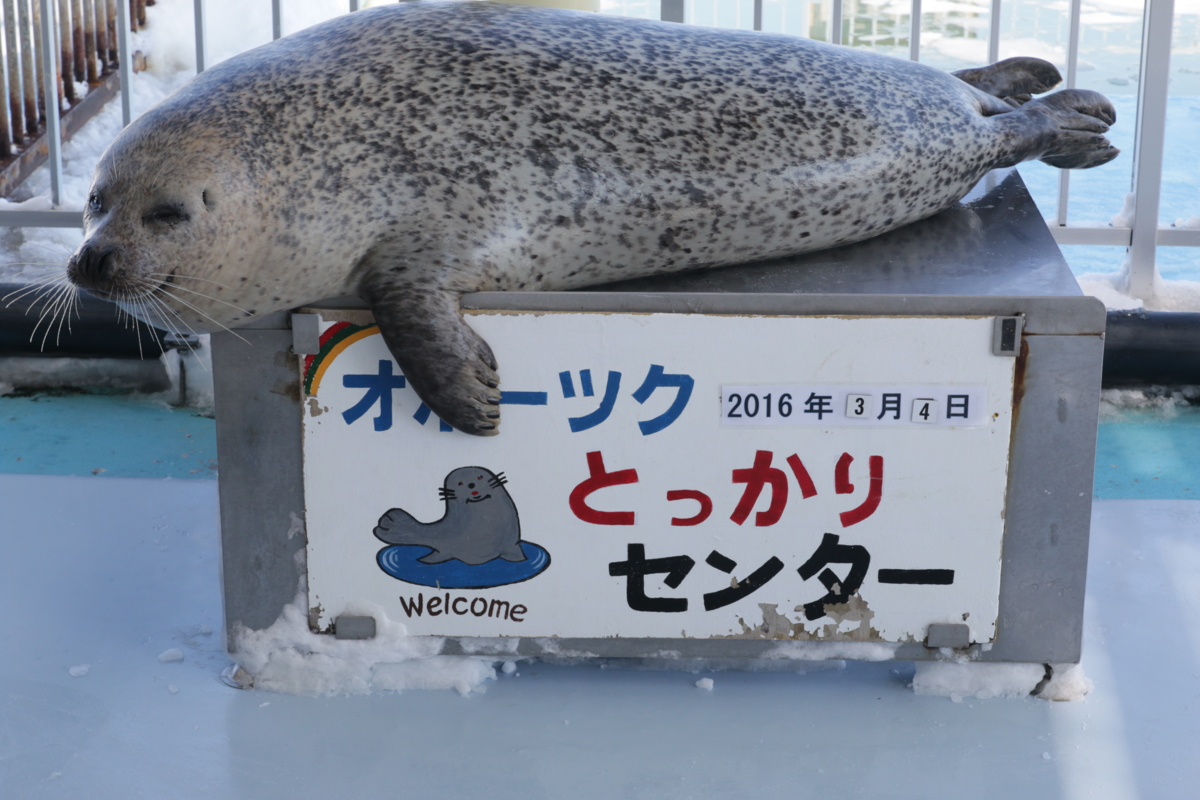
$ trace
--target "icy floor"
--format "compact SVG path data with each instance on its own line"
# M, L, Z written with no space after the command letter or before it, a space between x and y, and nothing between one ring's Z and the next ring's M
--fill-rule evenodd
M0 795L6 798L320 798L339 797L556 798L746 798L750 797L929 798L963 794L984 798L1194 798L1200 772L1200 501L1099 500L1095 504L1084 664L1097 689L1082 703L1051 703L1037 699L961 701L913 695L909 664L848 664L845 669L805 674L650 672L525 664L468 699L446 690L320 699L229 689L217 679L226 661L220 639L216 482L0 474L0 538L6 549L0 564L0 665ZM182 661L159 662L160 653L180 649ZM702 676L715 680L711 691L695 687Z

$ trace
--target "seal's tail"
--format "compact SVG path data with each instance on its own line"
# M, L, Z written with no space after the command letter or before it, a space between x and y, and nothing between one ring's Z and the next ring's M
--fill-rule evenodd
M1062 76L1053 64L1045 60L1029 57L1016 57L1003 60L982 68L959 70L950 74L987 94L1005 101L1009 106L1018 107L1030 101L1033 95L1044 93L1061 83Z
M1116 158L1120 151L1103 135L1116 120L1116 112L1111 102L1100 93L1088 90L1068 89L1026 103L1015 113L1043 115L1049 119L1051 133L1050 140L1040 154L1033 156L1052 166L1064 169L1083 169L1102 165Z

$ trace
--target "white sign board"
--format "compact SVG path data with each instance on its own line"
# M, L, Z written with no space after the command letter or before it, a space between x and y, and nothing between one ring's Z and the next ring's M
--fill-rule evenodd
M355 600L376 603L414 635L565 637L731 637L823 640L921 641L930 623L967 623L976 643L995 638L1015 359L992 355L993 318L757 317L671 314L470 312L466 318L495 351L504 384L500 435L482 439L446 429L407 385L374 326L322 320L322 354L304 358L304 449L310 603L325 628Z

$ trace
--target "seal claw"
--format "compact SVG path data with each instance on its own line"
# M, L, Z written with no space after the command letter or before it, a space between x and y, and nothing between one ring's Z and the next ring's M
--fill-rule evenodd
M458 294L435 286L409 281L390 281L388 270L375 268L369 272L372 277L359 286L359 292L369 302L383 338L411 386L437 416L457 430L474 435L495 435L499 416L494 407L500 401L487 390L486 383L500 384L494 357L489 347L458 314Z

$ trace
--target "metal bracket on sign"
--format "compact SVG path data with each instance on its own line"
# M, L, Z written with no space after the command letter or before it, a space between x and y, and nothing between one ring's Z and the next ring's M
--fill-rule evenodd
M995 317L992 347L993 355L1017 357L1021 350L1021 342L1024 320L1021 316Z
M291 326L293 337L292 349L294 354L301 355L319 354L320 350L320 316L315 314L291 314Z
M966 648L970 643L970 630L967 624L944 624L936 623L928 625L925 646L931 649L941 648L945 647L955 649Z
M357 616L341 615L334 620L334 630L335 638L345 640L362 640L375 638L377 631L375 618L368 616Z

